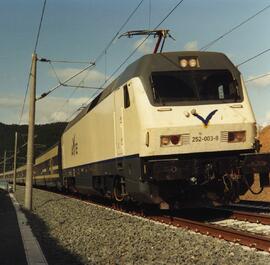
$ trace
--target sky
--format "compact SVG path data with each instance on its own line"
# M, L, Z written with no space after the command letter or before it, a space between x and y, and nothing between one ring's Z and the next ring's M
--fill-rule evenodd
M59 61L94 62L138 5L142 0L47 0L37 51L37 57ZM23 114L22 108L31 62L31 58L34 48L44 0L1 0L0 11L0 122L8 124L28 123L28 95ZM158 28L169 29L175 40L167 39L163 51L198 50L221 35L270 4L270 0L184 0L172 14ZM270 48L270 7L251 20L223 38L210 47L208 51L216 51L225 53L236 65L265 50ZM74 88L65 86L57 89L46 97L36 102L36 123L40 124L60 121L67 121L76 115L78 109L96 94L98 90L87 88ZM116 38L103 57L97 62L96 66L91 68L68 83L72 85L76 85L100 87L124 61L138 45L142 41L142 37L136 36L132 38ZM155 28L180 0L144 0L120 34L130 30L149 29ZM37 97L79 71L88 64L82 63L53 63L37 62ZM257 121L262 126L270 124L270 76L245 83ZM270 73L270 51L239 67L244 79L247 80ZM134 54L113 77L117 77L125 68L129 64L143 55L152 52L156 39L148 39Z

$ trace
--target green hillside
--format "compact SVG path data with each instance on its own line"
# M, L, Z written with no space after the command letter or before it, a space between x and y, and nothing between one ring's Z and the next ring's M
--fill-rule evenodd
M3 170L3 163L4 151L7 150L7 157L13 156L14 149L15 131L19 132L18 133L18 147L20 147L18 157L18 166L26 163L26 155L27 145L25 144L27 141L27 137L28 125L7 125L0 122L0 172L4 171ZM55 123L40 125L35 125L35 155L36 157L47 149L52 146L59 141L61 135L65 128L68 123L60 122L59 123ZM6 165L7 171L13 167L13 158L7 161Z

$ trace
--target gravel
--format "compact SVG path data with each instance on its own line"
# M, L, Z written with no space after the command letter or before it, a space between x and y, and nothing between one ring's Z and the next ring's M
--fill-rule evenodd
M270 237L270 225L265 225L258 223L254 223L232 219L228 219L224 220L218 221L210 223L220 225L222 226L232 228L241 231L247 231L256 234Z
M130 216L65 197L61 195L35 189L33 189L33 213L24 210L33 231L37 238L50 265L97 264L110 264L114 265L131 264L169 264L183 264L224 265L234 264L263 265L270 264L270 254L243 247L239 245L230 243L184 230ZM19 186L15 195L20 204L24 202L24 188Z

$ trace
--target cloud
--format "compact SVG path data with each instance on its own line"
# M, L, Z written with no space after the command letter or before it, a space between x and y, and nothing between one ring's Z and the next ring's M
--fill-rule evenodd
M89 97L72 98L68 100L64 98L58 97L50 97L50 98L39 101L39 104L37 105L36 118L37 123L47 123L63 121L69 120L69 119L73 113L79 114L79 109L84 103L89 102Z
M18 107L22 105L22 99L20 98L16 98L12 97L6 98L1 97L0 100L0 105L2 109L2 107L11 108Z
M13 95L4 96L1 96L0 99L0 122L6 123L9 124L15 124L19 122L23 100L23 97L17 97ZM27 103L26 101L26 107L24 108L27 108L28 101Z
M225 53L226 56L232 61L234 61L236 58L235 54L231 53Z
M196 41L189 41L191 42L187 42L184 47L184 50L189 51L197 51L198 49L198 42Z
M257 122L261 127L265 127L269 125L270 123L270 111L267 111L264 116L264 117L259 118L257 121Z
M84 85L88 84L93 86L97 85L101 82L104 81L104 74L94 69L95 70L90 69L90 71L87 71L87 70L83 73L75 77L75 78L68 82L69 84L78 85L83 79L84 81ZM57 76L58 76L61 82L62 82L81 71L83 69L73 68L66 68L64 69L56 69ZM52 70L49 73L50 76L55 76L55 75Z
M144 42L142 41L144 41L145 38L142 38L138 40L134 43L134 49L137 48L142 42L144 43L138 48L138 50L139 52L145 54L152 53L153 49L154 49L153 44L153 40L149 39L148 39Z
M270 72L267 72L267 73L260 75L255 76L254 74L254 76L252 75L246 79L251 81L247 83L254 85L253 86L259 87L263 87L270 86ZM259 78L260 77L262 78ZM252 80L253 79L255 80Z
M64 121L68 119L69 117L68 118L68 114L67 112L59 111L60 112L55 112L51 114L51 121L54 122Z
M266 120L270 121L270 111L268 111L265 116L266 118Z
M85 96L74 98L68 100L63 97L53 97L49 96L37 102L36 107L36 124L41 124L68 120L74 112L74 115L78 114L82 105L90 102L90 97ZM16 96L8 97L3 97L3 95L0 99L0 122L8 124L16 124L19 122L23 100L23 97L14 97ZM25 103L24 112L22 116L21 124L27 124L29 116L28 107L28 98Z

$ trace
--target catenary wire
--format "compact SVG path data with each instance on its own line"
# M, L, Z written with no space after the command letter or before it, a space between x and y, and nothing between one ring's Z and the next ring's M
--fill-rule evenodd
M20 126L21 124L23 115L26 101L27 96L28 92L29 85L31 76L32 62L30 68L29 72L27 84L26 89L24 96L24 98L20 114L19 123Z
M50 89L46 92L41 95L37 100L39 100L43 98L51 93L64 84L73 79L79 75L87 70L94 65L101 59L104 54L109 48L117 37L121 31L129 21L141 5L142 4L144 0L141 0L139 3L126 20L105 48L99 55L94 62L84 68L75 74L68 78L64 81L56 86Z
M258 57L270 51L270 48L267 49L257 54L256 55L249 58L242 62L235 66L237 66L238 67L243 65L251 61L252 60L253 60Z
M30 81L31 76L32 62L30 68L29 72L27 84L26 89L22 106L19 119L19 125L21 124L23 115L26 102L26 100L28 92ZM39 41L40 33L43 20L45 11L46 3L47 0L44 0L41 16L40 21L36 38L34 49L34 53L36 53L37 48Z
M93 64L97 64L98 61L105 55L106 55L108 50L120 33L130 20L142 4L144 1L145 0L141 0L136 7L130 14L123 24L122 24L118 30L113 36L112 38L106 46L99 55L98 55L93 63ZM65 105L74 94L80 86L80 84L84 82L84 81L87 77L91 69L88 68L88 72L80 82L78 87L75 87L75 88L68 98L58 111L62 110ZM107 60L105 63L105 67L107 68ZM105 81L103 82L106 82L106 75L108 74L105 74ZM62 86L64 83L63 81ZM97 88L100 89L102 88Z
M253 78L251 78L247 80L245 80L245 83L254 81L258 79L264 78L268 76L270 76L270 73L266 73L268 74L264 74Z
M109 77L106 82L102 85L102 87L119 71L122 67L134 54L144 43L150 36L151 35L147 35L147 37L132 51L130 55L127 56L125 60L121 63ZM153 30L155 30L169 17L184 0L180 0L174 7L164 18Z
M66 104L70 101L70 99L75 93L78 89L78 87L75 87L69 95L67 99L65 99L65 101L55 112L57 113L63 109ZM79 86L83 84L84 84L84 80L83 78L79 84L78 84ZM86 71L85 77L88 73ZM88 71L90 70L89 68Z
M151 21L152 9L152 5L151 0L149 0L149 12L148 25L149 31L151 28Z
M46 4L47 0L44 0L42 11L41 17L39 25L37 34L36 41L34 49L34 53L36 53L37 48L39 40L41 28L42 24L45 11Z
M127 24L136 12L140 6L141 6L144 1L145 0L141 0L134 10L131 13L126 20L121 26L117 32L115 34L111 40L105 48L99 55L96 59L95 62L99 61L104 54L110 47L118 36L122 30Z
M57 74L57 73L52 63L51 62L50 60L49 63L49 64L52 70L52 71L54 74L59 84L61 84L62 83L58 75Z
M126 58L115 70L109 77L101 86L102 90L104 89L103 87L119 70L134 54L143 44L150 36L151 35L147 35L145 38ZM155 30L169 17L184 0L182 0L178 2L170 11L154 29ZM86 106L88 103L92 101L92 99L96 97L98 93L101 93L102 91L101 92L97 90L94 94L93 96L80 106ZM66 121L68 121L78 110L79 109L76 109Z
M4 158L0 163L0 165L4 164L4 163L6 159L6 162L11 159L14 158L14 154L12 155L11 155L4 160ZM21 151L21 149L27 145L27 142L25 142L25 143L18 147L17 149L17 153L18 155ZM10 151L8 152L12 152L14 151Z
M95 64L91 64L87 66L86 67L79 71L75 74L66 79L61 83L60 83L46 92L41 95L41 96L36 99L36 101L37 101L45 97L54 91L58 88L62 86L79 75L84 72L91 67L95 66L93 65Z
M201 48L200 50L203 51L207 50L208 48L217 42L221 39L228 35L237 29L251 20L268 9L270 6L270 5L268 5L253 15L249 17L237 25L233 27L229 30L214 40L210 42Z
M57 63L78 64L87 64L92 63L94 62L84 61L78 61L62 60L58 60L52 59L40 58L39 61L46 62Z
M110 47L113 43L120 33L130 20L137 11L144 1L145 0L141 0L136 7L130 14L125 21L120 27L116 33L114 34L112 38L106 46L102 51L97 57L94 62L96 64L103 56L107 56L107 52ZM84 81L87 77L89 75L84 75L86 76L81 80ZM106 62L106 68L107 66L107 60ZM90 70L88 73L89 74Z
M106 57L107 53L107 52L110 47L118 36L122 30L127 24L139 8L142 4L144 1L145 0L141 0L134 10L132 11L128 17L115 34L114 34L112 38L107 45L97 57L94 62L95 66L99 60L105 55ZM87 75L83 78L85 79L87 76Z
M80 88L95 89L103 89L100 87L94 86L90 86L76 85L67 84L63 84L63 86L68 87Z

